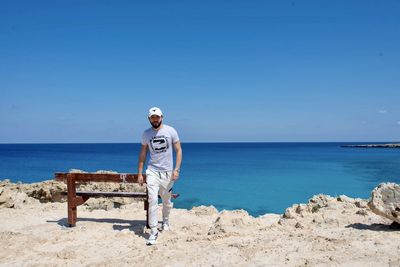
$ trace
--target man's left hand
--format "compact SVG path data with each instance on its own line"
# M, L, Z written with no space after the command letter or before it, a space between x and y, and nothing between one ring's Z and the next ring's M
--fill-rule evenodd
M179 171L175 170L173 170L172 175L172 180L175 181L179 178Z

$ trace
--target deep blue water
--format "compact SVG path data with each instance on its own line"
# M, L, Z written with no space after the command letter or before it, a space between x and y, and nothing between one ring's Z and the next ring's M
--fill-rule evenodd
M219 209L232 209L243 208L253 215L260 215L266 213L281 213L294 203L305 202L315 194L322 193L334 196L343 194L353 197L368 198L372 189L381 182L400 182L400 149L366 148L341 148L341 143L182 143L184 159L180 178L173 191L181 193L181 197L175 201L175 207L184 208L200 205L213 205ZM117 144L0 144L0 179L8 178L13 181L34 182L52 179L55 172L66 172L72 168L88 171L105 170L114 170L120 172L136 172L140 144Z

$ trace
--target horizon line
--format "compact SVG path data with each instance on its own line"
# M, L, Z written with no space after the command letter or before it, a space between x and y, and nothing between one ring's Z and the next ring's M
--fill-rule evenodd
M193 141L191 142L181 142L184 144L218 144L223 143L230 144L239 143L237 144L244 143L364 143L368 144L381 143L400 143L400 141L221 141L223 142L217 141ZM19 143L0 143L0 145L26 145L35 144L39 145L54 144L54 145L59 144L140 144L140 142L29 142L31 143L25 142Z

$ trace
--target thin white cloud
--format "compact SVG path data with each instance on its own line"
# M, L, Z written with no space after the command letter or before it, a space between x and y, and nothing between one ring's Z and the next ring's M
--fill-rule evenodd
M400 125L400 121L397 121L397 124Z
M378 113L383 114L385 114L389 111L385 110L379 110Z

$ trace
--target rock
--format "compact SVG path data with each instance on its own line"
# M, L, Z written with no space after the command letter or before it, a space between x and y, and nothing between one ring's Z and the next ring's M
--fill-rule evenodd
M49 202L61 202L65 201L66 197L61 194L64 191L66 191L66 187L65 183L51 180L41 182L37 183L28 184L16 183L12 183L8 180L0 181L0 193L7 189L17 192L22 192L26 193L28 197L31 197L37 199L42 203Z
M298 221L295 225L295 228L299 229L303 229L305 227L299 222Z
M105 210L110 210L114 208L121 208L121 206L133 203L134 201L138 201L131 198L124 198L120 197L106 198L101 197L99 198L91 198L82 205L86 206L88 210L96 210L100 209Z
M337 208L337 199L334 198L328 195L319 194L312 197L309 201L307 205L310 213L316 213L320 211L320 209L330 207L328 208L335 209Z
M0 181L0 186L1 188L4 187L11 185L11 183L9 179L5 179Z
M292 219L296 217L296 211L295 213L297 206L298 205L293 205L293 206L286 209L284 215L283 213L283 218L288 219Z
M332 209L336 209L338 205L336 199L332 197L327 195L320 194L314 196L309 200L307 204L296 204L286 209L284 215L283 213L283 218L287 219L291 219L295 218L299 216L303 218L304 217L309 216L314 213L318 213L321 208L331 207Z
M103 182L99 182L93 183L90 182L86 183L81 183L77 185L77 190L88 191L98 191L111 192L126 191L141 192L145 192L145 186L141 186L137 184L133 183L115 183Z
M26 193L22 192L20 192L7 188L1 192L0 199L0 208L20 208L23 206L22 205L31 203L35 202L35 200L29 197Z
M357 206L355 207L366 209L364 208L368 208L368 202L362 199L356 198L354 204Z
M299 204L296 208L295 212L303 217L308 213L310 212L309 206L305 204Z
M292 219L298 217L298 216L303 217L307 215L311 212L309 205L305 204L294 204L293 206L286 209L284 215L283 213L283 218L288 219Z
M395 183L381 183L372 191L371 195L371 199L368 205L371 210L378 215L382 216L395 222L400 223L400 185Z
M218 214L218 210L213 206L203 206L203 205L201 206L194 207L189 211L192 213L193 213L198 216L207 215L207 216L212 215Z
M332 201L327 205L327 209L333 211L331 210L336 210L349 209L354 208L354 205L350 203L346 202Z
M270 213L272 214L265 214L261 216L258 217L259 220L261 225L265 226L269 226L273 225L277 223L281 220L282 215L278 214L274 214Z
M339 195L341 196L337 197L337 201L342 202L346 202L353 203L354 201L355 200L345 195Z
M318 212L322 207L321 208L320 204L314 204L316 205L312 205L311 208L311 212L314 213Z
M241 233L248 228L247 226L256 224L257 220L249 215L246 211L242 210L235 210L231 211L223 210L220 214L216 220L210 228L207 235L216 235L228 233Z
M323 223L324 223L324 219L321 215L317 215L313 217L312 222L313 223L320 225Z
M342 208L347 209L351 209L355 207L363 209L368 208L367 201L363 199L357 198L351 198L345 195L339 195L341 196L337 197L337 201L343 203L342 206Z
M114 201L108 198L91 198L85 202L84 205L85 207L86 205L87 209L91 211L96 210L102 209L103 210L109 210L115 208L113 207L118 207L121 205L115 205Z
M319 208L327 207L329 202L333 201L335 199L330 196L321 194L317 195L316 195L311 198L308 203L309 206L314 207L319 206Z
M365 209L361 209L357 211L356 214L358 215L367 216L368 214L368 213Z
M331 217L326 217L328 218L324 218L324 223L328 225L340 226L339 225L339 220L337 218Z
M66 187L65 183L56 181L49 180L41 182L30 184L25 184L22 189L28 196L37 199L42 203L53 202L62 202L66 201L66 197L61 194L66 191Z

